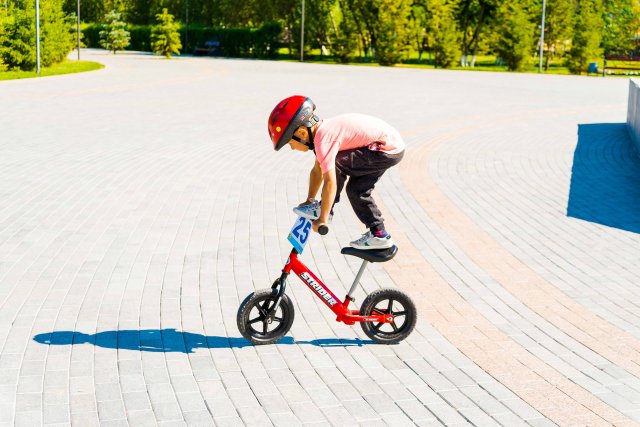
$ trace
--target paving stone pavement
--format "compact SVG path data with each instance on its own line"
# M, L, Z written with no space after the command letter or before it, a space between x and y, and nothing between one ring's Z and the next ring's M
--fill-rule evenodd
M619 79L344 66L203 58L160 59L149 55L86 50L83 56L106 64L106 69L89 73L0 83L0 425L163 425L533 425L640 425L640 157L634 152L625 128L627 80ZM297 313L291 332L277 345L253 347L240 336L234 319L240 302L252 291L270 286L291 249L285 238L295 218L290 208L304 199L312 156L285 150L274 154L266 133L266 118L278 99L297 93L312 96L322 117L353 111L377 115L398 127L409 145L405 159L382 179L376 190L388 226L401 251L390 263L370 265L356 294L357 303L378 287L398 287L412 296L419 309L418 327L406 341L394 346L373 345L359 328L336 323L331 312L294 278L288 289ZM329 236L314 235L302 258L339 295L346 292L360 264L339 254L340 248L363 231L347 203L338 205Z

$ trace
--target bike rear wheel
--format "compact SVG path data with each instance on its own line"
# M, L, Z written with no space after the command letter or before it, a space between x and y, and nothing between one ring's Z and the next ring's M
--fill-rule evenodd
M237 325L240 332L244 338L253 343L258 345L271 344L279 340L288 332L292 325L295 313L293 304L287 295L283 293L281 301L275 313L271 313L277 299L277 289L267 288L255 292L246 297L240 306L237 315Z
M377 322L361 322L361 326L365 334L371 339L382 344L393 344L404 340L413 330L417 321L417 311L414 304L408 295L399 290L387 288L375 291L367 296L363 302L360 311L360 315L365 316L391 314L395 317L391 323Z

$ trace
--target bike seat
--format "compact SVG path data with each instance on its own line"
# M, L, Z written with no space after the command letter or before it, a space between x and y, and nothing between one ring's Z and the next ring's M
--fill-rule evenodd
M364 260L371 262L385 262L391 260L397 253L398 249L396 245L394 245L390 248L384 249L368 250L364 250L358 249L351 247L345 247L341 249L341 254L355 256Z

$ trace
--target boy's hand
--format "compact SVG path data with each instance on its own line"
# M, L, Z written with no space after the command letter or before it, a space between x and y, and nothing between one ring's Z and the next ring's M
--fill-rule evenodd
M318 233L318 230L321 225L325 225L325 222L320 219L319 219L312 221L312 228L314 232Z

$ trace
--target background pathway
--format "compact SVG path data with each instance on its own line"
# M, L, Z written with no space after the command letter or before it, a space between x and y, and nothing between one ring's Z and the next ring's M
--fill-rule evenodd
M201 58L166 60L140 54L87 51L82 56L105 63L106 69L90 73L0 83L0 425L349 425L640 425L640 158L632 149L625 127L628 81L619 79L344 66ZM303 93L315 100L321 118L354 111L378 115L401 130L409 146L405 160L382 179L376 194L401 253L392 262L370 266L355 297L359 303L373 290L388 285L406 290L418 304L420 319L414 334L397 346L372 345L359 328L336 323L330 311L294 278L288 290L297 308L292 331L277 346L250 346L236 330L235 315L240 302L253 290L267 287L277 277L290 248L285 238L295 218L290 208L304 199L312 156L284 150L274 153L266 133L267 116L280 98ZM364 231L347 204L339 205L330 235L312 239L303 259L341 296L349 286L360 264L339 254L340 248Z

